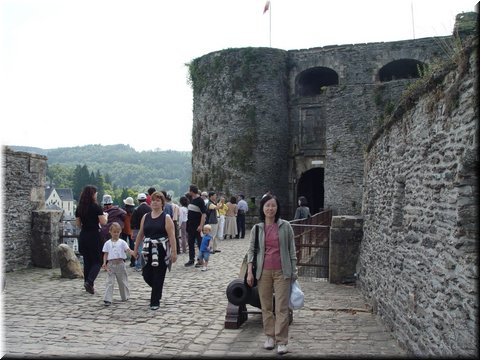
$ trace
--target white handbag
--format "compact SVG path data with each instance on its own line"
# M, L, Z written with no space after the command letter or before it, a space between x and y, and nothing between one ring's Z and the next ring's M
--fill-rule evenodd
M295 280L291 285L291 290L289 302L289 308L293 310L297 310L303 307L304 305L304 294L300 287L300 286L297 280Z

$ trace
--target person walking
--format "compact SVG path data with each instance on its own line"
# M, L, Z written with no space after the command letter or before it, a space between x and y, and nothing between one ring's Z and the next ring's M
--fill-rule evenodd
M280 218L281 209L278 199L271 195L265 195L260 202L260 223L256 224L250 233L250 243L248 253L247 278L247 284L253 287L254 277L258 280L257 286L261 307L264 332L266 336L264 348L270 350L277 346L277 354L284 354L288 352L287 346L288 342L289 320L289 302L291 283L298 278L297 262L293 228L289 222ZM256 254L256 274L253 273L254 250ZM255 250L255 233L258 229L258 248Z
M213 253L221 252L221 250L218 250L217 238L218 228L218 214L217 209L220 207L217 203L217 195L215 191L210 191L208 195L209 201L207 202L206 219L206 223L210 225L211 246L210 246L212 254Z
M163 289L167 268L170 268L172 264L176 262L177 254L176 244L173 221L163 210L166 203L166 199L162 192L156 191L151 196L151 211L143 216L135 243L134 256L138 258L138 248L143 238L144 244L142 256L145 256L146 263L142 270L142 274L145 282L151 287L150 306L151 310L158 310L163 293Z
M195 244L200 248L202 238L201 234L206 217L206 207L204 201L198 192L198 187L192 184L189 188L189 196L192 198L188 206L188 210L187 231L188 235L189 257L189 261L184 266L193 266L195 258ZM202 264L198 262L198 267Z
M121 227L117 222L113 222L110 227L110 232L111 238L103 245L103 263L102 268L108 273L106 283L104 298L104 302L105 306L111 306L113 299L113 295L115 280L116 278L118 285L120 294L122 301L127 301L129 297L128 277L125 264L125 258L127 251L132 257L134 253L130 248L128 244L125 240L120 238L121 231L122 231Z
M164 194L167 202L167 206L170 206L172 212L171 217L173 221L174 225L177 248L178 253L177 254L181 252L180 250L179 233L179 205L173 202L172 201L171 195L167 193L166 196L164 192ZM165 213L169 214L167 211Z
M245 238L245 224L246 214L248 211L248 205L243 194L238 195L240 200L239 200L237 205L238 209L237 212L237 228L238 234L237 232L236 238L241 238L241 239Z
M219 216L218 223L217 238L221 240L224 239L225 216L228 209L228 208L225 202L225 197L221 196L218 204L219 206L217 211Z
M199 251L199 262L203 262L203 266L201 271L207 271L208 269L208 263L210 254L212 251L212 247L211 243L212 237L210 233L211 231L211 226L210 224L206 224L203 228L203 233L202 242Z
M139 204L135 209L132 214L131 220L132 236L134 241L136 241L137 235L139 231L140 227L141 220L145 214L151 211L151 207L146 203L147 197L145 193L139 193L137 196L137 200ZM140 271L144 265L143 257L136 257L135 266L135 270ZM143 246L143 238L141 242L140 242L138 250L141 254Z
M123 200L124 206L123 210L125 210L126 214L124 221L124 227L122 230L120 237L127 242L127 243L132 251L134 248L134 243L133 232L131 226L131 220L132 214L135 208L134 201L132 197L128 197ZM135 257L131 256L130 259L130 267L135 267L135 263L136 261ZM111 234L111 228L110 230L110 236Z
M75 212L76 220L76 226L81 229L79 236L79 251L83 258L84 274L84 288L89 294L94 294L94 283L100 271L102 260L102 241L99 226L107 224L109 214L105 213L97 202L97 188L93 185L87 185L82 190L77 208Z
M236 236L238 232L237 228L237 224L236 220L238 209L236 202L236 198L237 197L233 196L229 199L231 200L226 204L228 209L227 210L225 220L224 233L224 237L226 240L227 236L229 236L231 240L234 236Z
M147 190L146 197L146 202L150 207L151 203L151 195L157 190L153 187L151 187Z
M308 206L308 202L305 196L300 196L298 199L298 206L295 213L294 218L295 219L303 219L308 218L311 216L309 207Z
M103 243L110 238L109 228L112 223L115 222L119 223L123 231L126 215L126 211L118 206L113 204L113 200L111 195L105 194L103 197L103 202L104 210L108 215L108 220L107 224L102 226L101 230L103 241Z
M185 196L181 196L179 200L180 204L179 215L180 233L180 237L181 253L186 253L187 251L188 234L187 231L188 208L188 206L189 202L187 197ZM179 248L179 252L180 254L180 250Z

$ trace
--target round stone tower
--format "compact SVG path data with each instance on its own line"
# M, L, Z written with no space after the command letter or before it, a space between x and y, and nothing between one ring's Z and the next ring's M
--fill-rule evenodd
M240 49L229 49L211 53L196 59L189 64L190 77L194 98L193 104L192 157L192 182L196 184L203 190L213 189L228 196L242 193L249 199L255 197L257 201L267 190L271 190L284 205L288 200L288 162L289 140L288 105L288 51L269 48L242 48Z

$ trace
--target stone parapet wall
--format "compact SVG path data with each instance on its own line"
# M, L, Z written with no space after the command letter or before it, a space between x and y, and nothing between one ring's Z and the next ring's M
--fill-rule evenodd
M403 346L415 355L430 356L473 356L478 354L478 204L478 130L477 55L476 42L442 71L438 71L429 78L422 79L424 85L415 89L396 110L389 122L374 136L366 155L363 205L364 231L358 266L359 282L363 292Z
M363 221L362 217L356 216L333 216L330 231L329 256L329 283L347 283L354 282L356 277L356 266L359 256L360 245L363 235Z
M2 147L3 194L3 207L4 211L3 218L3 266L6 271L12 271L32 266L32 254L31 250L32 236L32 211L45 209L45 186L47 158L40 155L13 151L7 147Z
M32 253L32 258L33 266L47 268L54 268L59 266L59 263L57 253L57 246L62 243L60 236L61 229L60 228L63 211L55 210L43 210L41 211L34 211L32 214L32 226L33 230L31 247Z

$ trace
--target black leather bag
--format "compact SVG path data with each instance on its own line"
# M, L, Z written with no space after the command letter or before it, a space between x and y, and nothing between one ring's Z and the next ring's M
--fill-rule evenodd
M254 255L252 263L252 272L254 276L254 279L252 287L256 287L257 285L256 273L257 265L257 261L258 241L259 243L258 236L258 225L256 225L255 228L255 240L254 251ZM249 286L247 283L248 269L245 273L244 283L248 286Z

